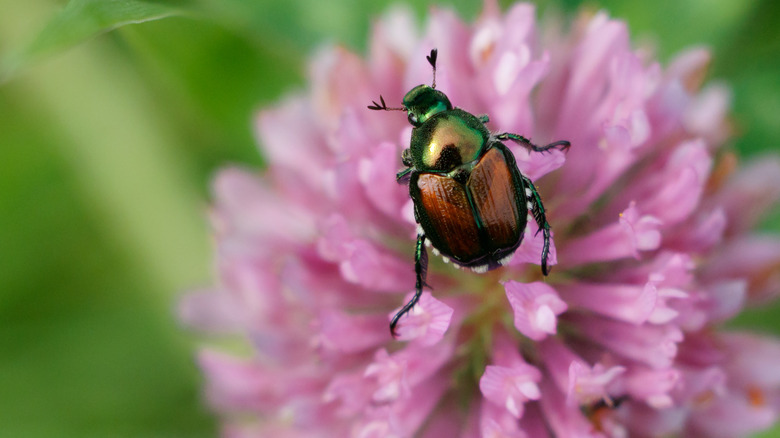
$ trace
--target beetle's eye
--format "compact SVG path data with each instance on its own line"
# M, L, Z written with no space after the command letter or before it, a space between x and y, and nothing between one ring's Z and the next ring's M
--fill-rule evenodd
M411 124L416 126L418 123L418 119L415 113L410 112L408 115L408 119L410 123Z

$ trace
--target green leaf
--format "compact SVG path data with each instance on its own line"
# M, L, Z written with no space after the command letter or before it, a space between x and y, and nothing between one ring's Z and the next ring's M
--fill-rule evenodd
M160 0L156 1L134 0L71 0L45 27L31 43L20 50L5 57L0 64L0 83L9 79L11 75L30 62L44 55L50 54L76 45L94 36L125 25L145 22L182 14L190 3L185 0Z

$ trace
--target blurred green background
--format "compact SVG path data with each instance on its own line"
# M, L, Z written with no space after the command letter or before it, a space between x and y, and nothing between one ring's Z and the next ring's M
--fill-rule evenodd
M210 179L217 168L229 163L263 166L249 127L254 111L304 84L307 56L323 44L338 42L362 52L371 21L392 2L225 0L149 2L134 0L0 0L0 325L0 437L214 437L218 426L202 403L200 376L193 359L197 338L177 324L173 311L177 295L212 282L211 246L206 219ZM629 22L634 40L653 43L663 61L684 47L698 43L712 47L715 58L710 78L725 79L734 89L734 116L740 131L732 146L745 158L778 148L780 133L780 3L769 0L703 0L639 2L538 1L540 13L555 9L571 16L579 7L602 8ZM780 334L780 307L743 315L738 324ZM477 1L457 1L452 6L470 20L482 8ZM422 21L429 2L417 1L408 3ZM780 231L778 211L762 227ZM762 435L780 437L780 428Z

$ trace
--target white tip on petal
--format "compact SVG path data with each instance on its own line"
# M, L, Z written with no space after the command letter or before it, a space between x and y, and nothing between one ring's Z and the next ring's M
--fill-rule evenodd
M555 314L551 308L546 305L541 305L537 311L535 316L536 322L536 327L540 330L546 333L551 334L556 334L556 327L557 319Z
M556 291L548 285L541 282L527 283L521 283L513 281L509 281L504 284L508 300L513 309L515 327L523 334L534 340L541 340L550 334L556 334L557 316L567 309L566 303L560 299Z

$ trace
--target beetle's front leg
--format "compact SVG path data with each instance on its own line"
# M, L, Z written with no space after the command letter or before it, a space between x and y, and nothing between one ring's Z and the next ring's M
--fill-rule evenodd
M428 258L426 249L424 244L426 237L422 232L417 237L417 242L415 252L415 271L416 275L415 294L412 299L399 310L393 317L390 324L390 330L393 337L398 337L395 330L398 322L401 317L410 311L419 300L421 296L423 287L426 285L425 281L427 273Z
M407 184L411 176L412 168L413 165L410 148L405 148L402 152L401 156L402 164L407 167L397 173L396 178L397 183L402 184Z
M551 235L550 230L550 226L546 219L545 210L540 196L533 183L529 178L522 176L525 187L526 202L539 228L538 232L542 231L544 240L541 258L541 263L542 271L545 276L549 274L548 260Z
M554 142L544 146L538 146L534 144L528 139L520 135L511 133L502 133L495 136L500 140L511 140L531 151L538 152L544 152L554 148L564 151L568 150L570 146L570 142L563 140Z

